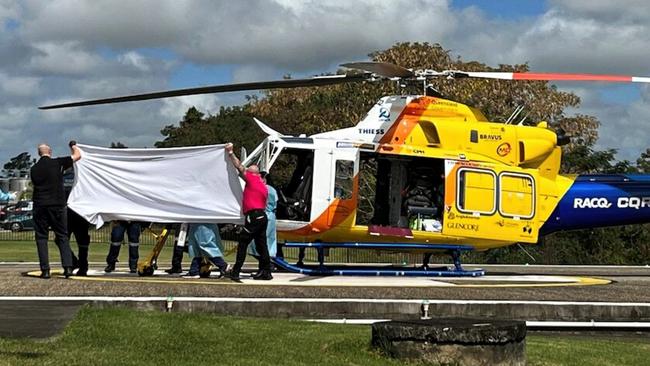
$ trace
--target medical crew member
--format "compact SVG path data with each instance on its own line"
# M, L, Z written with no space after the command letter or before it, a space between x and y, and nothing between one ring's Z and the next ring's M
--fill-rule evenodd
M181 277L188 278L200 278L200 268L204 256L220 270L219 278L223 277L226 273L228 268L228 264L223 258L224 249L220 238L218 226L215 224L200 223L189 225L188 236L189 255L193 258L191 264L189 272Z
M88 257L90 238L88 231L89 227L89 223L85 219L69 208L67 208L67 218L68 240L70 240L73 234L74 234L78 247L78 258L76 258L72 252L73 262L73 266L76 263L74 267L78 267L76 274L78 276L86 276L88 269ZM67 200L71 192L74 181L74 168L70 168L64 172L64 188Z
M120 220L112 222L111 240L109 252L106 259L107 265L104 272L109 273L115 270L115 266L118 259L121 246L126 232L129 244L129 267L130 273L136 273L139 256L139 241L141 229L139 222L125 221Z
M266 241L267 217L265 210L268 194L268 190L260 175L259 168L255 163L246 168L241 163L234 153L232 143L228 143L225 147L226 151L235 167L239 172L241 177L245 180L245 184L243 195L242 209L245 217L245 223L238 242L236 262L230 275L231 279L235 281L240 281L240 272L245 260L247 252L247 248L251 241L255 239L255 245L258 253L260 254L258 276L254 279L265 280L271 280L270 259Z
M1 190L0 191L0 201L5 201L14 200L16 199L16 195L14 193L8 192L6 193Z
M266 185L268 192L268 196L265 211L268 219L266 234L268 252L270 257L272 258L276 257L277 249L276 213L278 197L277 191L269 184L270 177L267 172L262 172L261 176ZM259 258L259 255L254 245L249 247L249 254Z

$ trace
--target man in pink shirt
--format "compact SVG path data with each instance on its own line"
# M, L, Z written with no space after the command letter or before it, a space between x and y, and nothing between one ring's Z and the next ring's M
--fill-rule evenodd
M229 277L235 281L240 281L240 272L245 260L249 243L254 239L256 249L259 254L259 270L253 278L257 280L270 280L273 278L271 272L269 252L267 246L266 230L268 220L265 211L266 203L268 195L268 190L260 175L259 167L254 163L247 168L244 167L234 153L232 143L228 143L225 147L227 154L245 182L242 207L245 218L245 223L238 242L236 262Z

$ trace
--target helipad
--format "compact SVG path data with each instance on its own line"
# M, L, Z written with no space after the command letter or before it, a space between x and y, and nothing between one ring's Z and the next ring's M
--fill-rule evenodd
M260 286L317 287L408 287L412 288L443 287L461 287L480 288L499 287L503 288L512 287L550 287L608 285L613 281L598 278L577 276L555 275L488 275L480 277L451 278L429 277L357 277L335 276L320 277L289 273L275 273L272 281L260 281L247 277L243 277L242 282L237 283L225 278L218 279L215 275L210 278L192 279L187 279L177 275L170 275L162 271L155 271L154 275L149 277L141 277L123 270L110 273L105 273L99 270L88 270L88 276L82 277L72 276L71 279L77 281L88 281L134 283L181 284L189 286L196 285L239 286L253 285ZM36 277L40 276L40 271L30 271L26 275ZM54 277L62 277L62 272L53 272Z

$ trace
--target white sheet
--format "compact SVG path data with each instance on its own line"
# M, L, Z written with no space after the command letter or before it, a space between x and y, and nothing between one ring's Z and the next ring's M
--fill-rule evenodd
M224 223L243 223L241 211L242 187L235 169L228 159L223 145L157 149L113 149L79 144L83 157L75 163L75 180L68 202L68 206L98 228L105 222L115 220L128 220L167 223L196 223L201 222Z

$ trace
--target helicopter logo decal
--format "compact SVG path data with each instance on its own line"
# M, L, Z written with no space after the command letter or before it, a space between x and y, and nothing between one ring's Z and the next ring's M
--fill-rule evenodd
M385 107L381 107L379 111L379 115L378 117L382 122L386 122L390 120L390 109L389 109Z
M496 151L499 156L504 157L508 155L511 151L511 146L510 144L506 142L498 146Z

